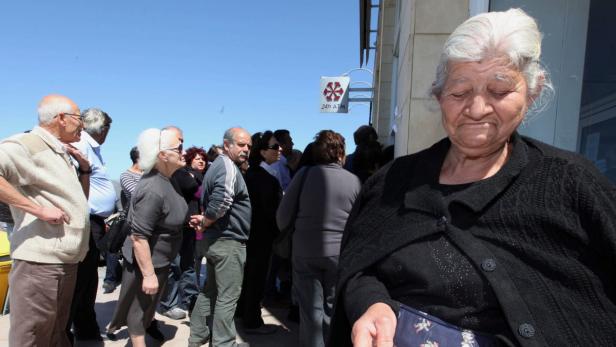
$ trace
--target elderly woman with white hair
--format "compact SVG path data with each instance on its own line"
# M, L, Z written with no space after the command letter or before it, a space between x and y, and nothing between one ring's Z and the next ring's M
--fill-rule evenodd
M550 86L547 74L540 64L541 36L535 20L518 8L503 12L484 13L471 18L459 26L445 43L432 92L439 104L447 137L424 151L397 159L366 182L347 223L342 244L336 308L332 324L330 346L486 346L511 345L532 346L616 346L616 222L616 188L589 162L577 154L561 150L516 133L518 127Z
M170 263L178 254L182 239L182 227L186 219L187 205L183 197L178 194L169 179L175 171L185 166L185 161L182 154L182 142L177 131L168 130L148 129L140 134L138 144L139 156L139 165L144 174L132 195L127 220L131 228L131 235L126 239L122 251L125 258L121 289L117 305L108 329L108 336L114 337L113 333L124 325L128 326L128 330L133 346L145 346L145 333L153 319L158 301L168 278Z

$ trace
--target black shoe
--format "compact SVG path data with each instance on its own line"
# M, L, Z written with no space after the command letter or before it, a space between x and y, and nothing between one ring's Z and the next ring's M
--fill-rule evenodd
M295 305L291 305L289 309L289 314L288 312L287 318L288 320L297 323L299 323L299 306Z
M107 338L111 341L115 341L117 340L117 336L116 334L111 332L107 332L106 335Z
M98 334L86 334L88 335L75 334L75 340L80 341L103 341L103 339L99 332Z
M267 335L276 333L278 329L278 325L268 324L264 324L256 328L244 328L244 332L247 334L260 335Z
M165 341L165 337L159 329L157 323L156 324L154 320L146 330L146 332L149 336L158 341L161 342Z

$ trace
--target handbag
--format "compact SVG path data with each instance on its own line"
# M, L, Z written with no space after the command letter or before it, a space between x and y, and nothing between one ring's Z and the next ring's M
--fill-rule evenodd
M100 251L111 253L116 253L120 251L127 237L130 233L130 223L127 219L130 206L127 209L113 214L106 219L105 222L109 228L101 240L100 244L101 248Z
M291 218L292 222L285 228L280 230L278 236L274 239L273 243L272 250L275 254L284 259L289 259L291 255L292 243L292 237L294 232L295 226L295 221L299 207L300 199L303 187L309 171L311 167L307 167L304 173L301 178L300 187L299 191L297 195L296 207Z
M458 347L462 346L467 347L494 347L498 346L496 338L491 336L458 327L452 324L448 323L428 314L400 304L400 309L398 315L396 330L394 337L394 345L398 347L414 347L418 346L427 347Z

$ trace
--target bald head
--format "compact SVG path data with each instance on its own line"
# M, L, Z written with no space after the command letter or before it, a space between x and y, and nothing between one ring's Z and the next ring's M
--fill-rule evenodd
M62 95L55 94L51 94L42 98L38 105L37 111L40 125L47 125L52 122L55 117L61 113L80 114L79 109L75 102L68 98Z
M179 127L172 125L168 125L170 126L166 126L161 129L163 131L168 131L174 134L180 141L182 143L184 142L183 133L183 132Z
M52 94L44 97L39 103L38 107L39 125L47 130L63 143L70 143L79 141L81 137L81 132L83 128L83 123L81 119L79 107L70 99L61 95Z

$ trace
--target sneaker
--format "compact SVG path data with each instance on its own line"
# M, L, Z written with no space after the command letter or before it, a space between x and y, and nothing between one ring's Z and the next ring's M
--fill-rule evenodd
M186 312L181 309L177 307L173 308L161 313L163 315L171 319L176 320L180 320L186 318Z
M244 332L247 334L262 335L266 335L275 333L278 329L278 325L268 324L264 324L256 328L244 328Z
M106 294L114 292L116 288L116 284L114 283L108 282L104 282L102 286L104 294Z

